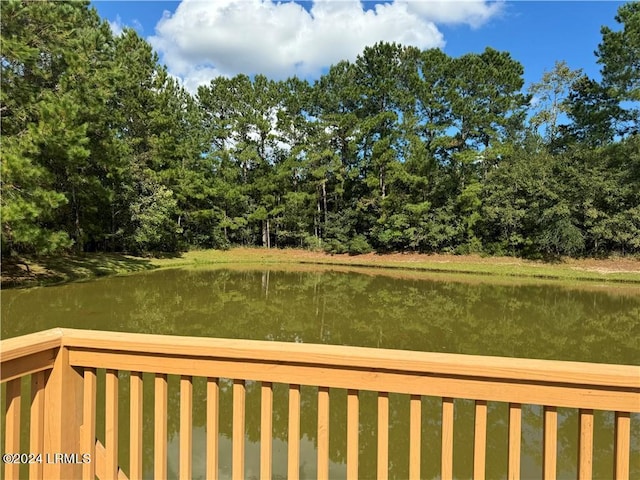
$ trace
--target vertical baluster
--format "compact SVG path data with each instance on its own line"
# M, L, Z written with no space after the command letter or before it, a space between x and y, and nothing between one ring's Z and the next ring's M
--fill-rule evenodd
M8 382L6 387L5 424L5 453L21 453L20 442L21 397L21 377ZM5 479L19 479L19 463L5 463Z
M96 399L97 377L95 369L85 368L84 373L83 398L83 422L81 442L81 452L90 454L91 461L83 464L82 478L86 480L94 480L96 475L95 472L95 461L96 457L95 453L96 433Z
M244 462L245 432L245 384L243 380L233 380L233 407L232 462L232 478L235 480L244 480Z
M42 461L45 461L44 442L44 422L45 406L44 389L46 381L46 372L42 371L32 374L31 392L30 427L30 452L41 455ZM29 467L29 477L32 479L43 479L43 469L41 463L32 463ZM95 396L94 398L94 407L95 405Z
M592 463L593 441L593 410L587 409L579 409L579 419L580 429L579 433L578 462L578 479L590 479L592 476Z
M143 466L142 468L143 446L143 376L142 372L131 372L130 377L130 467L129 476L132 480L142 478Z
M615 412L615 427L614 450L614 478L619 479L628 479L630 474L629 468L630 436L630 413L626 412Z
M180 383L180 423L179 446L180 457L179 464L179 478L183 480L190 480L192 477L192 407L193 382L191 376L181 376Z
M347 396L347 478L358 478L358 461L359 447L358 443L359 429L359 403L358 390L353 390L349 389Z
M288 436L288 479L297 480L299 476L300 433L300 385L289 385L289 415L288 419L289 423Z
M453 478L453 439L454 417L454 402L452 398L442 398L442 445L441 468L441 478Z
M387 480L388 476L388 444L389 432L388 428L389 422L389 394L386 392L378 392L378 434L377 457L377 478L380 480Z
M544 408L544 418L543 461L543 478L551 480L555 480L556 476L557 464L557 411L556 407L546 406Z
M167 421L168 399L168 383L166 374L156 374L154 384L154 478L167 478Z
M520 480L521 438L521 405L517 403L511 403L509 406L509 436L508 459L508 479L513 480Z
M328 480L329 476L329 411L330 407L329 394L329 387L319 387L318 394L318 432L317 473L318 479L323 480Z
M118 377L118 370L107 369L106 373L105 386L105 473L108 478L117 478L118 472Z
M219 380L216 378L207 378L207 408L206 447L206 478L210 479L214 479L218 477L218 442L219 402Z
M262 382L261 389L261 432L260 455L260 474L261 478L272 479L272 436L273 398L273 388L271 382Z
M412 479L420 479L421 455L421 395L411 395L410 402L410 426L409 459L409 477Z
M487 401L477 400L475 402L474 442L474 460L473 475L475 480L485 480L486 455L486 440L487 418Z

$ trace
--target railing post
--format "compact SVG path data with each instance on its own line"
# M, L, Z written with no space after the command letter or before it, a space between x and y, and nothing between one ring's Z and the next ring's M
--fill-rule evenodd
M82 454L87 452L80 452L83 400L83 384L81 375L69 364L69 350L62 345L58 351L53 368L45 384L44 437L43 478L80 478L82 474Z
M5 439L5 452L12 454L20 454L21 400L21 379L19 378L8 382L6 394L6 413L5 420L6 424ZM13 463L9 462L4 465L5 478L9 480L14 479L19 479L19 463Z

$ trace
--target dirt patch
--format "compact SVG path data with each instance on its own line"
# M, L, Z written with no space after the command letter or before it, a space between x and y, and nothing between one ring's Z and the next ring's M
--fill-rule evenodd
M474 254L466 255L399 253L380 254L372 253L359 255L337 254L299 250L268 250L256 248L239 248L231 251L230 256L236 255L262 261L277 260L329 262L343 264L365 264L382 266L389 265L405 264L409 267L413 264L438 264L520 266L544 268L552 266L562 267L571 269L601 273L640 273L640 259L632 258L586 259L578 259L566 258L552 263L541 261L527 260L511 257L490 257Z
M622 273L626 272L631 273L636 273L640 272L640 260L636 259L614 258L610 259L583 259L577 260L571 259L566 262L574 269L579 270L596 272L605 274L610 273Z

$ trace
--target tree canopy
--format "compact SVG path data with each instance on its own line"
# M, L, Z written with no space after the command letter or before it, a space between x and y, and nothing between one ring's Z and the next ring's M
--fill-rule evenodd
M616 17L620 30L602 29L602 41L595 54L602 68L602 80L594 80L560 61L525 93L522 65L508 53L491 49L452 58L438 49L424 50L383 41L368 47L353 61L341 60L313 83L296 77L276 82L262 75L214 79L191 95L168 73L149 44L130 28L117 36L86 2L43 2L12 0L4 3L1 20L2 254L46 254L73 249L77 251L177 251L188 248L226 248L232 245L321 248L331 252L405 251L502 254L535 256L628 254L640 252L640 144L638 122L640 95L640 4L623 4Z

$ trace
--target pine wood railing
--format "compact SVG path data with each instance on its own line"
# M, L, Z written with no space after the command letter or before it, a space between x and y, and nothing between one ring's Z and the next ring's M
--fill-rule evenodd
M30 452L45 455L45 461L29 464L29 478L141 479L143 471L143 373L154 374L154 428L153 471L155 478L167 477L167 375L180 377L179 478L191 478L193 377L206 378L206 478L218 477L219 378L233 381L232 446L232 478L244 479L245 406L246 380L261 382L261 409L260 478L272 478L272 424L274 383L288 384L288 478L298 478L300 447L301 385L317 386L317 477L328 479L330 389L347 389L347 478L358 478L359 391L377 391L377 478L387 478L388 466L389 393L410 394L409 421L409 477L420 478L422 396L442 397L441 426L441 479L453 478L454 398L475 400L473 476L479 480L485 477L487 437L487 402L508 402L508 479L520 478L522 404L544 405L543 477L556 478L558 406L579 409L578 477L592 477L594 409L615 412L613 478L629 478L631 413L640 412L640 367L371 349L367 348L135 334L64 329L56 329L0 341L0 379L5 385L4 453ZM118 460L119 375L121 371L129 372L129 462L124 473ZM97 369L106 369L104 393L105 417L105 445L96 440ZM27 426L27 416L22 414L23 379L30 376L29 445L21 444L21 427ZM78 454L77 462L47 461L46 454ZM4 477L8 480L19 477L19 464L4 463ZM81 454L88 454L91 461L82 463Z

